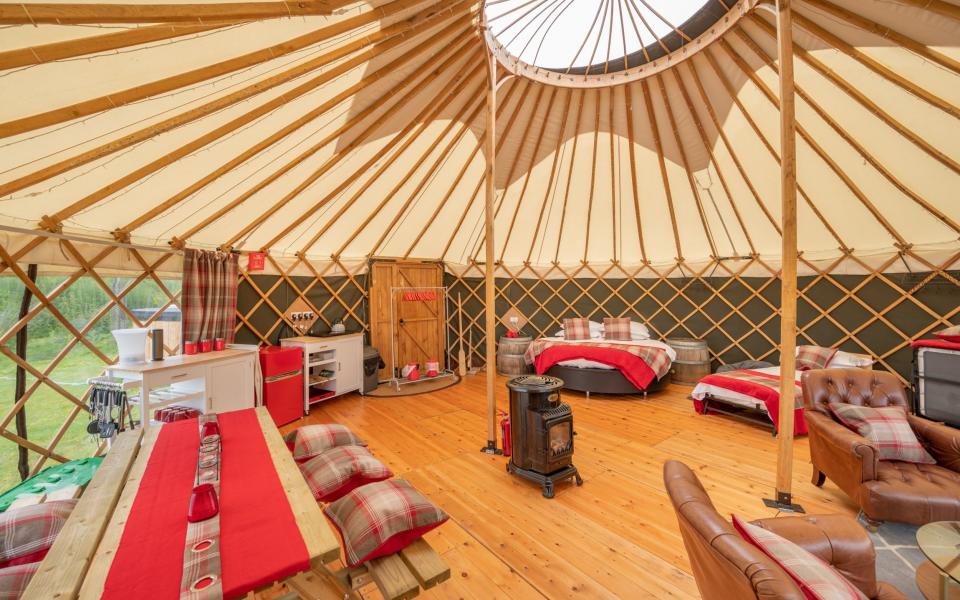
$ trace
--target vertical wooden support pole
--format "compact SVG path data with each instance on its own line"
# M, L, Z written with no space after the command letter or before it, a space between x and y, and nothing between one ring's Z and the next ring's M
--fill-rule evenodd
M488 444L481 450L486 453L498 454L497 437L495 388L496 380L496 359L495 268L494 227L495 178L497 65L494 54L487 48L487 61L489 85L487 89L487 111L485 143L486 148L485 193L485 314L486 348L485 366L486 376L486 395L488 416ZM485 33L486 21L484 7L481 7L481 33Z
M791 490L793 458L795 395L797 308L797 209L796 130L791 0L777 0L778 53L780 74L780 102L782 230L781 309L780 360L781 368L776 487L776 499L766 503L784 511L804 512L801 507L793 503Z

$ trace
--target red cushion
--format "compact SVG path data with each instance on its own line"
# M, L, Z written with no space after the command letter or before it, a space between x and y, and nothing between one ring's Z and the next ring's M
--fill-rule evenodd
M956 325L933 333L933 334L941 339L951 342L960 343L960 325Z
M65 524L78 500L62 500L33 505L9 510L0 515L0 568L36 562L42 560Z
M361 485L388 479L394 474L363 446L342 446L328 450L300 464L300 468L315 498L320 501L333 502Z
M741 537L756 547L779 565L797 584L808 600L866 600L866 596L830 565L791 541L763 528L744 521L734 514L733 525Z
M569 341L582 340L587 340L591 339L589 320L585 318L568 318L563 320L564 339Z
M303 426L286 435L285 440L292 450L294 459L299 462L305 461L331 448L342 446L367 446L365 442L348 428L338 424L319 424Z
M603 322L604 328L604 339L618 341L627 341L631 340L631 320L628 318L604 318Z
M22 596L33 576L40 566L40 562L33 562L28 564L18 565L0 568L0 598L18 598Z
M341 537L348 566L355 567L369 560L399 551L429 531L446 522L448 516L404 480L388 480L361 486L326 507L324 512L337 529Z
M928 453L916 436L909 424L905 409L900 406L873 407L839 403L830 403L829 408L839 421L871 442L876 448L880 460L892 460L924 464L936 464L936 460Z

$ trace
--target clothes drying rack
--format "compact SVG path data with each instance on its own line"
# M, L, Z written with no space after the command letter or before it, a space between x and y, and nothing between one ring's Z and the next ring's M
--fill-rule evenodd
M432 293L438 296L429 301L439 300L442 314L441 325L443 329L444 348L443 353L449 348L449 333L447 325L447 301L448 287L418 287L403 286L390 288L390 372L392 376L386 383L394 385L399 392L400 386L425 381L424 377L414 382L398 376L396 360L398 355L396 323L399 312L397 306L398 301L403 302L402 297L404 293ZM443 369L434 377L429 378L430 381L455 376L454 372L449 369ZM422 302L425 300L409 300Z

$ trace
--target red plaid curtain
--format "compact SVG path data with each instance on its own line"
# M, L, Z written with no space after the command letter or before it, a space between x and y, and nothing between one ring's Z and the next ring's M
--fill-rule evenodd
M238 254L188 249L185 252L182 285L182 341L197 341L208 339L224 338L227 344L233 342L237 298L238 276Z

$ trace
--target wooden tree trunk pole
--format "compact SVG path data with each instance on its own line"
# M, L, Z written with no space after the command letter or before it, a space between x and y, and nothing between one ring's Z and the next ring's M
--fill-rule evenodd
M27 360L28 333L28 324L17 331L15 346L16 355L23 360ZM18 470L21 480L26 480L29 476L30 469L28 448L18 444ZM18 364L15 373L15 382L14 405L24 395L26 388L26 373L24 367ZM16 435L26 440L28 436L26 417L26 405L24 404L17 413L15 419L15 425ZM33 296L30 286L24 286L18 320L22 320L28 314ZM36 282L38 269L37 264L32 263L28 265L27 276L31 282Z
M497 445L495 388L496 380L496 359L495 268L494 230L496 123L497 63L492 51L486 48L488 75L486 130L485 137L486 152L485 185L485 312L486 347L485 358L487 414L488 422L488 441L482 452L493 454L499 453ZM486 32L485 2L481 7L481 36Z
M791 0L777 0L778 49L780 72L780 100L782 227L780 370L780 394L778 436L778 450L775 505L782 510L802 512L802 508L792 502L791 488L794 441L795 381L795 363L797 320L797 204L796 133Z

